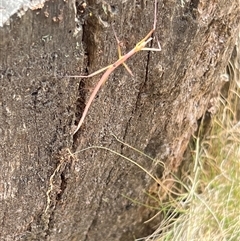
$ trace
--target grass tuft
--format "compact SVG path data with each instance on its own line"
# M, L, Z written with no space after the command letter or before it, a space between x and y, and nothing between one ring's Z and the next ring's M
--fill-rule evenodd
M149 240L162 241L172 240L177 241L198 241L202 240L207 241L235 241L239 240L240 234L240 135L240 91L238 84L239 80L235 77L240 75L233 72L233 81L229 81L230 85L227 89L227 94L219 96L219 100L218 112L212 120L212 127L210 133L203 138L200 133L194 140L194 149L192 152L193 166L190 174L186 176L178 183L184 191L176 197L176 202L170 202L162 204L161 210L169 210L169 213L164 213L164 219L157 230L152 235L147 238L141 239L147 241Z

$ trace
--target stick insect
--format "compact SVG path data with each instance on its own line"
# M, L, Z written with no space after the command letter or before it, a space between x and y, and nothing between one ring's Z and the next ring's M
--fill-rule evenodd
M72 77L89 78L94 76L104 71L106 71L105 72L100 79L89 98L89 99L86 105L81 118L78 124L76 130L72 133L74 134L79 130L84 120L93 101L96 95L101 87L107 80L109 76L116 68L122 64L123 64L127 71L133 76L132 72L126 64L125 61L133 55L141 50L154 51L161 51L161 48L159 42L158 45L159 45L157 49L153 48L149 48L145 47L153 38L151 37L154 32L156 28L157 16L157 0L155 0L154 21L153 27L149 33L139 42L137 43L135 47L126 54L125 55L121 55L120 42L117 37L116 33L114 29L113 30L116 40L118 44L118 51L119 59L115 62L114 63L103 68L91 74L86 76L82 75L76 76L69 76L67 77Z

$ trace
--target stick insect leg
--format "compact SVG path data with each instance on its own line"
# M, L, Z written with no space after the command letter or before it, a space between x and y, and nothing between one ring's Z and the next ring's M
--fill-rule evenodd
M76 77L85 78L89 78L94 76L102 72L111 67L113 66L111 65L109 65L101 69L94 72L94 73L87 75L79 75L65 76L68 77L75 77L78 78Z
M120 60L122 57L121 49L120 44L120 42L116 34L116 32L112 24L112 27L114 34L116 40L118 45L118 55ZM124 63L122 63L131 76L133 76L133 74L129 67L128 67L126 63L122 62Z
M149 39L155 30L156 29L157 19L157 0L155 0L154 11L154 18L153 29L142 39L139 43L138 42L136 46L138 45L142 45L141 44Z

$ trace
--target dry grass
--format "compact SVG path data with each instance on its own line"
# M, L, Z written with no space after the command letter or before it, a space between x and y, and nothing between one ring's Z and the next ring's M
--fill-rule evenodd
M177 202L166 203L160 208L170 210L156 232L149 237L141 240L168 241L166 240L183 241L236 241L240 239L240 156L240 102L239 69L235 69L234 62L231 62L229 66L231 82L227 92L223 95L219 97L219 111L213 119L210 133L200 141L200 135L196 137L194 143L193 158L194 166L192 172L187 178L187 182L179 182L185 192L177 197Z

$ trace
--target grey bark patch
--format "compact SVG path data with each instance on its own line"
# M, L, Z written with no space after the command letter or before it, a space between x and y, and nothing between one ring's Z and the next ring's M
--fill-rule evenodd
M20 17L23 16L28 9L34 10L35 9L39 9L43 7L46 0L32 0L34 1L26 0L10 0L6 1L1 1L0 10L0 27L2 27L8 20L9 22L10 17L16 13L18 13L19 18Z

